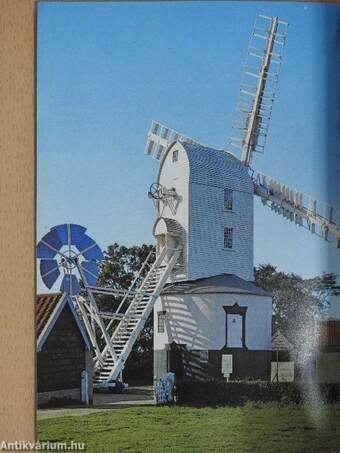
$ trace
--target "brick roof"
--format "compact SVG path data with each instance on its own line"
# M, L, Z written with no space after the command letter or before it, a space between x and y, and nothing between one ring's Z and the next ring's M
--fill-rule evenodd
M62 296L62 293L50 293L48 294L41 294L37 295L36 300L36 335L38 339L39 336L46 325Z

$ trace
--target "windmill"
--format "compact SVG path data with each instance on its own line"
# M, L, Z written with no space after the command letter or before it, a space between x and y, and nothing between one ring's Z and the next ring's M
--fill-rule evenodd
M219 376L221 372L217 364L222 362L222 374L238 379L248 378L268 379L272 346L271 334L272 302L270 294L261 293L252 283L254 279L253 252L253 211L254 195L260 198L263 204L279 215L340 248L340 211L253 169L254 153L264 153L288 29L288 23L277 18L257 14L250 40L229 144L240 152L240 159L226 149L218 150L202 144L198 141L154 120L148 134L145 153L159 161L157 180L150 188L149 197L153 199L156 209L154 232L159 252L169 245L182 247L182 254L154 308L154 357L154 371L156 378L173 369L168 367L168 351L172 351L183 365L179 372L189 377ZM223 369L223 362L237 365L234 374L230 367Z
M241 153L240 161L247 167L252 177L254 188L254 194L260 198L263 204L288 220L333 244L338 248L340 247L340 211L277 180L252 169L253 153L263 153L265 148L276 90L288 28L288 23L280 20L276 17L270 17L258 14L251 34L235 115L232 127L233 134L229 141L230 145L238 149ZM149 131L145 153L161 162L167 149L175 140L186 143L199 144L199 142L154 120Z
M234 133L229 142L241 150L240 160L225 150L214 150L158 122L152 122L145 153L161 162L158 181L150 186L149 195L156 207L157 217L153 230L157 243L157 251L149 254L127 291L97 286L97 279L103 255L96 243L85 234L86 229L78 225L66 224L52 228L39 242L37 255L40 260L40 269L43 281L50 289L60 277L60 269L65 273L59 288L71 297L88 332L95 352L95 388L114 387L117 381L122 381L122 372L131 350L153 309L159 302L166 283L213 275L225 268L225 262L234 271L233 284L241 277L244 285L251 288L262 301L267 321L266 348L271 337L271 298L261 290L253 288L249 281L253 273L252 252L252 217L253 195L259 196L263 203L279 214L340 247L340 229L335 210L263 174L254 172L251 167L254 152L263 152L266 140L287 31L287 23L276 18L258 15L252 33L233 126ZM237 254L223 255L232 248L237 238L232 238L233 228L224 228L224 251L219 250L219 246L211 252L212 239L208 238L204 243L206 253L202 253L200 224L197 220L197 211L205 221L206 211L213 202L210 193L201 196L206 205L202 211L200 196L196 196L197 208L193 215L183 212L183 205L191 210L187 187L192 178L182 165L179 176L172 168L164 172L164 165L176 164L182 152L191 158L195 167L195 177L202 177L198 184L206 188L210 183L216 192L220 190L214 178L218 176L222 180L227 170L233 173L233 184L244 189L239 192L245 211L234 216L243 231L241 258ZM236 306L225 308L232 323L242 329L245 324L245 307ZM109 294L115 298L110 311L102 311L95 297L99 294ZM224 205L227 212L232 212L233 200L228 196L233 193L227 187L224 191ZM159 335L163 334L167 320L165 311L158 311ZM219 200L207 229L221 221ZM189 316L173 316L175 332L179 332L178 325ZM238 347L239 343L245 344L245 337L235 339L229 332L230 339ZM217 255L220 260L214 267L213 262ZM171 160L167 157L172 149ZM208 164L210 173L205 172ZM185 328L191 333L190 326Z

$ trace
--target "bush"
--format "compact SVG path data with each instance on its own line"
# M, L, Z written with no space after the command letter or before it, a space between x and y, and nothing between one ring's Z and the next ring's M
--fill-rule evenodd
M221 406L222 405L242 405L249 401L266 403L270 402L291 403L299 404L303 401L304 389L304 385L299 383L291 382L287 382L277 383L257 381L237 382L229 382L214 380L201 381L193 380L181 380L176 383L176 401L180 404ZM320 384L319 387L321 396L324 402L329 403L340 401L340 384Z

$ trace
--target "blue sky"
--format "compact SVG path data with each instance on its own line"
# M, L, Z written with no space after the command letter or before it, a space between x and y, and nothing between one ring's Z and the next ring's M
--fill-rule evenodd
M265 153L254 157L254 167L308 194L340 206L338 179L340 173L337 155L334 150L339 143L337 132L330 138L325 119L328 108L325 66L332 55L330 49L332 34L327 33L329 22L335 18L340 6L303 3L218 2L126 3L62 3L41 2L38 11L38 119L38 154L37 231L38 239L54 225L69 222L82 224L103 249L113 242L129 245L152 242L153 206L147 196L148 187L155 180L158 163L144 155L146 136L151 120L156 119L211 146L226 148L238 93L241 71L252 26L257 12L274 15L289 22L289 33ZM307 277L329 270L337 271L339 251L273 213L255 199L255 264L269 262L286 271L293 271Z

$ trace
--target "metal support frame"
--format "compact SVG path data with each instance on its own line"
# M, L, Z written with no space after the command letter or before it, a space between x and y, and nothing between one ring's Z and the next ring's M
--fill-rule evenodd
M85 277L80 265L77 264L78 271L81 276L87 292L93 313L92 313L95 320L101 331L106 343L106 345L113 359L117 359L116 354L112 345L111 340L102 317L100 316L100 312L96 302L93 295L92 291L88 285L87 287L86 281L86 277Z

